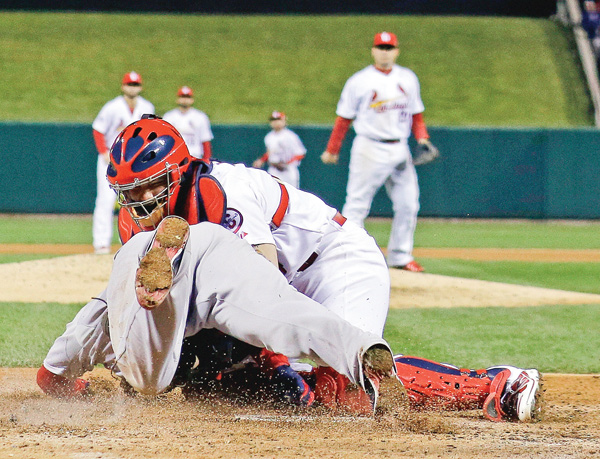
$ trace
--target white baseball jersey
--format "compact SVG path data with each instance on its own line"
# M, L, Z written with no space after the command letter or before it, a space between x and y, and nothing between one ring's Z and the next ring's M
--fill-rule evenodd
M111 148L120 131L133 122L139 120L143 114L154 114L154 105L138 95L136 106L132 113L123 95L119 96L105 104L93 122L92 128L104 135L107 151ZM108 250L112 243L113 225L113 216L116 199L116 195L108 185L106 174L108 163L106 159L99 155L97 161L97 192L93 217L93 245L96 250Z
M382 336L389 305L390 283L388 270L383 256L374 239L361 228L349 221L341 225L333 219L337 211L312 194L297 189L290 185L284 185L289 199L281 224L276 228L271 221L283 202L282 185L265 171L246 167L241 164L233 165L225 163L213 162L211 174L221 183L227 197L227 227L251 245L270 243L275 245L281 270L290 283L303 293L361 329ZM301 268L312 259L309 267Z
M371 65L356 73L348 79L344 87L337 107L336 114L341 117L354 120L353 126L356 133L374 140L406 139L411 135L412 115L423 112L424 106L420 94L420 87L418 79L414 72L407 68L395 65L389 74L385 74Z
M106 302L94 300L85 306L87 317L106 326L89 327L95 339L83 336L83 342L106 343L106 333L110 336L114 358L120 372L133 387L145 394L159 394L170 385L178 365L183 340L205 328L213 328L257 347L262 347L296 358L307 358L332 367L356 383L363 383L361 361L364 351L375 344L390 348L382 338L356 328L290 287L272 264L222 227L209 223L201 223L190 228L190 236L173 278L173 285L167 298L159 307L148 311L140 307L135 294L135 275L140 260L151 244L154 232L139 233L126 243L117 254L105 294ZM57 340L43 364L52 371L60 370L59 366L50 361L50 357L65 349L83 345L75 333L70 333L67 339ZM90 357L72 350L70 362L62 362L69 369L58 373L70 377L79 376L76 367L87 368ZM102 320L106 315L108 309L108 321Z
M306 149L298 135L286 127L278 131L272 130L266 135L264 140L266 149L269 155L268 160L271 163L285 163L284 170L280 170L270 164L267 171L272 175L287 183L291 184L295 187L299 187L299 172L298 168L302 159L306 153Z
M140 96L137 97L137 103L132 113L123 95L121 95L106 103L102 108L92 124L92 128L105 136L107 149L110 149L118 135L125 127L141 118L143 114L154 114L155 110L154 105Z
M203 148L203 142L211 141L214 137L211 128L208 116L203 112L192 107L184 113L178 108L172 109L164 114L163 119L173 125L181 134L185 141L191 155L197 158L202 159L204 153Z

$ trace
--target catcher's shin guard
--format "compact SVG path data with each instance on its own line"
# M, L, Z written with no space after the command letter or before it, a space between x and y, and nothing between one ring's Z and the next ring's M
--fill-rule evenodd
M405 386L412 408L431 408L448 410L471 409L482 408L483 404L490 392L490 387L492 379L485 370L478 370L460 369L456 367L416 357L397 355L394 359L398 377Z

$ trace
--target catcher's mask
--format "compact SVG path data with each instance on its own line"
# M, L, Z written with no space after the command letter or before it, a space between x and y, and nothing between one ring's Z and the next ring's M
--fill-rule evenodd
M107 171L107 177L110 186L117 194L119 204L127 209L133 219L142 230L153 230L165 216L172 214L179 193L182 176L189 167L192 160L187 147L180 133L169 123L154 115L143 115L142 119L127 126L116 139L110 151L110 161Z

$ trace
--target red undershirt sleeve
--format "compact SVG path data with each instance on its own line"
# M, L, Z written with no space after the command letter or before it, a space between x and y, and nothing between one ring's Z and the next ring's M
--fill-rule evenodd
M326 151L334 155L338 155L342 145L343 140L353 120L348 119L338 116L335 121L333 129L328 143L326 149Z
M108 152L107 148L106 147L106 142L104 134L100 133L99 131L93 130L93 134L95 145L99 154L103 154Z
M427 130L423 117L423 113L413 114L412 121L412 132L416 140L427 139L430 137Z

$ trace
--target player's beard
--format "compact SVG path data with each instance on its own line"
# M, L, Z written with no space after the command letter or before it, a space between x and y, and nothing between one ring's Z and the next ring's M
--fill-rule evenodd
M166 215L165 209L167 206L163 205L156 208L148 215L144 217L139 217L133 208L132 209L134 220L142 230L147 231L156 229L158 225L163 219Z

